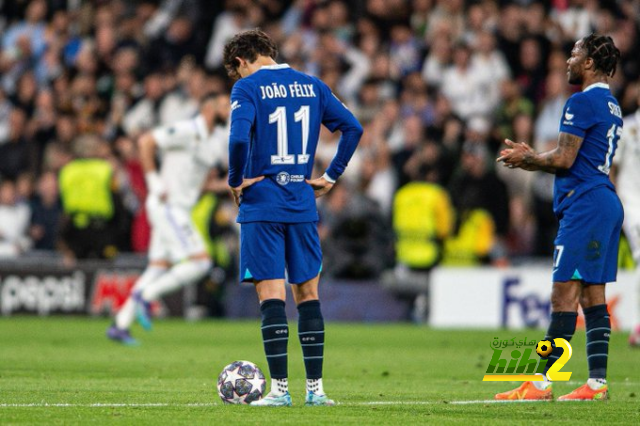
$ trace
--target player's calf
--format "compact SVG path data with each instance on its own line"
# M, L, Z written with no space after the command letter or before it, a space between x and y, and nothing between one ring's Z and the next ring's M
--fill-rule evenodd
M212 263L210 259L206 258L198 258L194 259L189 259L175 265L155 281L148 284L139 292L133 293L133 298L136 307L135 312L137 321L147 330L152 329L150 303L158 299L164 295L172 292L184 286L193 284L204 278L211 268Z
M285 301L277 299L269 299L262 302L260 307L262 316L262 322L261 329L265 353L267 360L271 377L271 391L268 396L275 398L284 395L288 395L288 348L287 350L289 329L285 309Z

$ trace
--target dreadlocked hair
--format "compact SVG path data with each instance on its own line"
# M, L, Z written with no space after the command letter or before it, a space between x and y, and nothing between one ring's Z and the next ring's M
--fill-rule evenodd
M258 56L266 56L275 59L278 54L278 48L272 39L264 32L258 28L245 31L234 36L225 46L223 52L223 63L229 76L235 79L239 78L236 68L240 65L237 56L251 63L255 61Z
M594 62L596 70L600 70L608 76L613 77L616 71L617 64L620 57L620 51L615 45L611 37L593 33L583 38L583 45L587 52L587 57L591 57Z

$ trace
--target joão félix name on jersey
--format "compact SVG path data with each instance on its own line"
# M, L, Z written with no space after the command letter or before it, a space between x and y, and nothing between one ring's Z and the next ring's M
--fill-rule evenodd
M262 96L261 99L270 98L268 99L279 98L301 98L316 97L313 84L300 84L295 82L286 86L282 84L278 84L274 82L270 85L264 86L259 86L261 91Z

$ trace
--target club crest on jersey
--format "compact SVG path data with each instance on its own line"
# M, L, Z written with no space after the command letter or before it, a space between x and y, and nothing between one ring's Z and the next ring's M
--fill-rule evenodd
M287 185L290 181L291 179L289 173L283 171L283 172L278 173L276 177L276 182L281 185Z

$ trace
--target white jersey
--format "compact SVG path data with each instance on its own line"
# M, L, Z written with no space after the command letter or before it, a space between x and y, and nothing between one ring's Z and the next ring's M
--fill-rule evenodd
M222 163L225 155L226 140L228 136L223 128L217 127L209 134L204 118L199 114L197 117L154 129L152 134L160 150L161 164L160 174L167 190L167 199L169 204L191 210L197 201L210 169L215 165Z
M616 189L625 204L625 209L629 204L640 207L640 109L635 114L625 117L623 129L614 158L614 163L618 168Z

